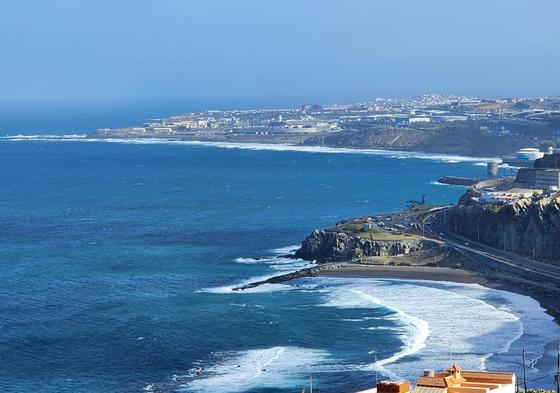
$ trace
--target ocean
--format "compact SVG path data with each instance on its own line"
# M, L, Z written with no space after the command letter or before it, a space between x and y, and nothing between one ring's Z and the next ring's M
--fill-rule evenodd
M482 177L486 170L480 159L408 153L228 144L206 144L134 141L96 142L77 137L53 138L23 136L0 139L0 388L1 392L257 392L278 393L299 392L311 375L320 392L353 392L373 386L376 371L380 378L407 378L414 381L424 369L440 369L456 362L465 368L520 371L520 349L528 348L529 379L540 386L551 386L550 370L538 362L547 344L560 337L560 329L535 301L527 297L473 285L390 279L307 278L278 285L266 285L242 293L230 291L236 285L307 266L308 262L286 258L313 229L332 225L343 218L401 209L424 193L429 204L454 203L466 188L438 184L435 180L444 175Z

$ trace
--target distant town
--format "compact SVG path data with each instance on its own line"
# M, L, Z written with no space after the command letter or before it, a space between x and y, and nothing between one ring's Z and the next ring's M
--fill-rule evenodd
M377 98L369 102L340 105L305 104L298 108L279 109L229 110L212 110L188 113L148 122L134 127L116 129L104 128L99 130L92 136L102 138L166 138L190 140L276 143L283 143L360 148L382 148L398 150L415 150L445 153L460 153L477 155L506 154L528 147L539 148L556 147L560 137L560 97L547 97L484 99L474 97L431 94L413 98Z

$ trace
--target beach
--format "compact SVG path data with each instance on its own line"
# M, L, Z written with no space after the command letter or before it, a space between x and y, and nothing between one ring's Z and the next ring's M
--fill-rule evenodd
M419 280L440 281L460 283L478 284L490 287L491 285L484 277L468 271L444 267L418 266L389 266L369 265L348 264L342 265L336 270L325 270L319 273L319 276L331 277L356 278L390 278Z

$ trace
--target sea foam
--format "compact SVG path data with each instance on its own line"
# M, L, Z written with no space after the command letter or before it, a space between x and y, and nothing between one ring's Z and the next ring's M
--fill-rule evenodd
M311 153L346 154L355 154L374 155L400 159L423 159L449 163L470 162L488 162L495 161L497 158L485 157L476 157L448 154L429 153L408 151L373 149L367 149L341 148L318 146L309 146L286 144L258 143L226 142L194 141L188 141L151 138L90 138L79 135L62 135L58 136L28 135L17 135L13 136L5 136L0 138L10 141L53 141L96 142L114 143L137 144L160 144L204 146L229 149L260 150L277 151L289 151Z
M385 307L394 312L389 318L393 318L396 324L404 327L401 336L403 344L402 350L365 369L376 369L390 377L416 378L418 371L427 368L441 369L456 361L467 369L483 369L487 367L516 370L520 346L532 347L532 362L542 356L546 344L559 335L560 329L534 300L525 296L485 288L475 284L461 284L398 280L355 279L346 281L338 279L321 279L325 286L334 285L339 287L327 295L324 305L348 308L366 308Z
M318 371L322 365L333 362L328 352L320 350L287 346L279 346L268 348L215 354L220 360L206 368L203 375L178 387L179 390L189 392L208 392L223 393L247 391L251 389L273 387L300 388L305 381L306 377Z
M234 288L238 288L253 283L267 280L280 274L284 274L312 266L315 264L303 260L294 258L289 256L297 250L298 246L289 246L270 250L269 251L270 256L262 256L257 258L239 257L234 260L236 263L245 264L261 264L266 266L272 271L276 271L277 273L264 276L253 277L234 284L210 288L203 289L202 292L220 294L264 292L285 291L295 289L295 287L288 284L265 284L252 288L241 291L234 291Z

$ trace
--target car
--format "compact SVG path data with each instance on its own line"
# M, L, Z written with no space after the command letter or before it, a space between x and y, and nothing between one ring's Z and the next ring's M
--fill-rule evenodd
M465 242L464 244L465 246L469 246L471 245L467 242Z

